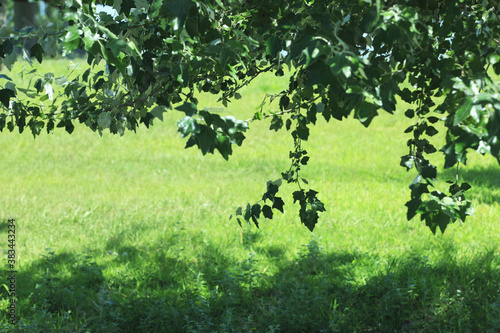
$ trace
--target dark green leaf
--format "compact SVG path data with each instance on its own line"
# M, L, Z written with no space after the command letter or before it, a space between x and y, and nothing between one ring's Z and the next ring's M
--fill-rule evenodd
M420 198L412 198L412 199L408 201L405 205L408 209L407 210L407 220L411 220L417 213L417 212L419 209L422 202Z
M439 118L432 116L430 117L428 117L427 120L431 123L435 123L440 120L439 119Z
M212 129L204 125L201 125L199 131L200 132L196 135L197 141L197 143L203 155L207 154L208 153L213 153L214 147L215 149L216 132Z
M196 104L188 102L184 102L183 104L175 108L177 110L182 111L188 116L192 116L197 113L197 109Z
M0 92L0 101L7 109L9 106L10 102L10 98L14 98L16 96L14 91L9 89L1 89Z
M9 40L11 39L6 39L0 46L0 57L6 58L4 57L12 53L14 49L11 41Z
M426 128L425 133L426 134L429 136L433 136L439 133L437 129L433 126L430 126Z
M312 86L318 84L324 85L328 85L334 78L330 67L321 60L316 60L309 68L309 73L306 82L306 86Z
M469 183L465 182L463 183L462 183L460 187L463 192L464 190L464 192L471 188L471 185Z
M196 6L193 6L189 9L188 13L187 18L185 25L187 33L192 37L193 37L199 36L199 25L198 10Z
M144 124L148 129L151 124L152 124L152 120L154 119L153 115L152 115L149 113L148 112L145 116L140 118L140 122Z
M268 205L264 205L262 209L262 212L265 218L272 219L273 217L273 213L272 208Z
M258 204L254 204L252 207L251 211L252 215L256 217L257 218L261 217L260 216L261 210L261 206Z
M405 116L411 119L412 118L415 116L415 113L413 109L410 109L405 112Z
M168 0L163 3L164 12L165 11L169 13L173 19L173 28L175 31L180 30L184 27L184 24L187 17L188 11L193 4L191 0Z
M412 125L408 127L404 132L404 133L408 133L412 132L415 126L416 125Z
M72 122L70 121L72 120L67 120L65 123L65 129L70 135L74 130L74 126Z
M449 187L449 191L451 195L455 195L457 193L461 191L461 188L455 183L454 183Z
M472 109L472 104L473 102L472 98L467 98L460 108L455 113L453 125L456 126L468 117L469 117L470 113Z
M306 126L300 126L296 129L297 137L299 138L306 141L308 139L309 135L309 128Z
M42 63L44 51L41 45L37 43L38 44L33 45L30 50L30 55L31 57L35 57L40 64Z
M280 110L283 111L287 109L289 107L290 99L287 95L283 95L280 99L279 103L280 107Z
M126 48L127 48L127 44L124 40L120 39L114 39L112 40L106 44L106 47L110 49L115 57L118 57L120 53L121 52L125 52Z
M304 190L298 190L294 192L293 193L294 204L297 201L303 201L305 198L305 194Z
M430 179L435 181L437 176L437 168L433 165L425 165L427 166L422 166L421 171L421 176L425 179Z
M282 49L281 43L281 39L280 38L273 35L265 42L266 48L266 53L272 57L273 58L275 58Z
M34 86L37 91L37 93L41 93L42 92L44 88L43 87L44 83L43 83L42 79L37 79L35 82Z
M232 150L231 143L228 136L222 133L217 133L217 141L215 146L216 148L224 158L226 160L228 160L229 156L232 154Z
M281 117L277 115L273 115L271 122L270 129L270 130L274 130L277 131L283 127L283 121Z
M167 109L163 106L160 106L158 105L154 107L150 112L153 116L163 121L163 114L166 110Z
M369 126L372 120L377 114L376 107L372 104L366 101L362 101L359 105L356 110L356 117L365 127Z
M425 218L426 225L430 228L434 235L436 232L438 225L442 233L444 233L447 227L452 221L450 217L444 213L440 211L436 211L438 212L433 212L427 215Z
M274 201L272 207L274 209L276 209L284 213L284 209L283 207L285 203L284 202L281 197L274 197Z
M401 159L400 165L406 168L407 170L407 171L414 167L414 157L410 155L404 155L406 156L402 156Z

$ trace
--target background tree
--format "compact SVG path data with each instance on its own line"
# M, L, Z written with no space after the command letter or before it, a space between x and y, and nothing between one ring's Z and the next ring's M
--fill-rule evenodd
M37 2L29 2L26 0L15 0L13 2L14 22L14 26L17 30L27 26L36 26L36 21L35 19L40 10L39 3Z
M301 177L301 170L309 161L305 144L318 117L339 121L352 115L367 127L379 111L394 113L398 98L413 106L404 113L415 122L406 129L408 153L401 158L401 166L417 170L407 207L409 220L418 213L434 233L438 226L443 232L448 224L472 214L471 204L464 195L471 185L458 182L459 165L466 163L468 149L499 158L500 107L497 84L491 76L500 73L500 40L499 9L495 1L379 1L344 1L302 0L265 2L207 0L99 1L112 7L117 13L97 12L96 1L64 0L52 5L60 6L60 17L51 24L17 32L3 30L0 53L4 65L10 68L16 59L12 52L14 46L24 47L20 41L25 37L37 38L38 42L25 52L24 60L42 62L44 57L56 54L60 47L64 56L81 47L87 52L87 63L93 67L74 79L60 78L56 81L50 74L32 81L30 87L13 87L6 75L2 75L0 130L29 129L35 135L61 127L71 134L76 120L101 133L105 130L123 135L126 129L134 130L142 123L148 127L166 111L173 108L185 115L177 124L182 137L187 138L186 147L197 146L203 154L218 152L227 160L235 144L242 145L249 122L266 119L270 121L270 131L289 130L293 145L290 168L282 173L281 179L267 182L267 189L260 201L237 210L236 216L257 225L261 215L271 219L276 210L283 211L284 201L278 194L282 183L294 183L293 203L298 202L300 219L312 231L325 207L315 191L308 188L308 181ZM197 94L202 91L218 95L225 106L240 96L239 90L265 71L282 77L287 69L290 73L289 88L262 97L264 102L279 100L279 109L269 112L259 111L246 121L229 116L223 117L198 106ZM456 167L457 177L449 181L448 191L437 190L437 169L429 160L428 155L436 153L438 149L444 154L445 168ZM436 148L427 140L442 130L446 132L446 146ZM57 83L63 87L63 95L55 96L52 86ZM93 70L103 61L107 71Z

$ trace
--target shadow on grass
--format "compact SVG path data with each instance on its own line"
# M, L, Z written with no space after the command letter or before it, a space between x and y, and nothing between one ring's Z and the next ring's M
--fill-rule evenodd
M25 271L18 273L20 316L22 320L13 331L46 332L277 332L434 332L438 331L495 332L500 331L500 279L499 260L494 251L487 251L465 262L456 262L453 245L446 245L440 261L431 263L421 253L412 253L393 258L380 258L371 254L352 251L324 252L317 241L305 245L302 251L293 262L275 257L277 272L268 274L255 253L250 252L246 259L238 260L214 244L203 242L203 250L195 257L183 257L182 253L155 251L157 246L148 248L148 257L139 255L110 263L118 268L107 277L103 272L109 267L98 267L90 252L79 254L56 254L50 251ZM130 252L129 245L116 246L117 253ZM180 242L171 241L168 246L178 246ZM198 243L202 240L195 237L192 244ZM120 271L130 272L121 276Z

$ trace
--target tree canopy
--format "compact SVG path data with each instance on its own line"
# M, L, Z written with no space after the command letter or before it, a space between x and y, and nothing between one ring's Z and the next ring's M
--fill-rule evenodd
M406 203L408 220L418 215L435 234L438 226L443 233L448 225L473 213L471 202L463 195L471 186L452 178L445 189L438 189L436 168L427 157L438 152L443 153L445 169L466 164L469 149L500 159L500 110L499 87L493 75L500 75L500 9L495 1L406 0L402 1L363 0L354 1L296 0L257 1L221 0L66 0L49 2L59 9L57 18L39 26L26 27L19 31L7 26L0 28L0 61L9 70L17 60L42 62L45 58L69 54L77 49L84 50L90 68L77 78L57 77L52 74L27 73L33 77L25 87L15 86L8 75L0 74L0 130L30 130L34 136L61 128L71 133L76 122L83 123L94 131L122 134L143 124L147 127L169 110L180 111L183 117L177 124L181 136L187 140L185 148L197 146L203 154L218 152L227 160L232 153L234 145L242 145L250 121L270 121L269 131L288 131L294 146L290 154L290 168L282 173L280 179L267 182L267 188L260 201L237 209L236 217L258 225L260 217L272 218L275 211L283 212L285 201L278 195L282 183L297 184L292 200L300 206L300 221L312 231L325 208L318 195L301 175L301 169L310 162L304 144L319 116L328 121L340 121L352 115L367 128L379 112L394 113L398 99L411 105L404 115L413 120L413 126L400 129L408 134L408 154L401 157L401 166L417 175L410 186L410 200ZM279 109L270 112L258 111L246 121L231 116L222 117L198 104L197 94L201 92L217 95L224 106L241 97L239 90L266 71L282 77L286 70L291 73L288 88L262 97L264 101L279 100ZM440 130L446 131L446 144L437 148L427 140ZM27 38L37 40L28 50L24 45ZM54 94L54 84L62 86L62 95ZM114 10L98 11L101 5L109 5ZM107 66L105 70L93 70L103 63Z

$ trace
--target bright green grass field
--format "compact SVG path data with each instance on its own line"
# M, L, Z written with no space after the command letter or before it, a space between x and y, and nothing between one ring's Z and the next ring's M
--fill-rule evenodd
M318 192L327 209L313 233L299 223L298 208L291 204L293 185L283 186L286 212L270 220L261 219L260 230L251 225L240 228L235 220L228 219L238 206L258 201L265 189L266 180L275 180L289 167L288 152L294 145L288 132L269 132L269 121L252 122L243 147L237 147L228 162L219 155L203 156L196 148L184 149L185 142L176 131L175 122L183 116L173 110L149 129L144 128L121 137L105 133L102 137L81 125L70 136L61 129L34 139L30 132L0 133L0 245L7 260L7 218L16 219L16 266L17 326L7 322L7 269L2 266L0 331L18 332L500 332L500 169L494 158L471 153L468 165L459 174L474 187L468 193L475 205L475 216L450 226L444 235L433 235L418 218L407 222L405 204L409 197L408 186L416 175L399 167L400 157L407 151L404 130L409 123L402 106L394 116L382 114L366 129L354 119L341 122L320 120L305 145L312 158L302 174ZM227 112L241 119L250 119L266 93L276 93L287 87L287 79L265 76L242 92L243 99L230 105ZM42 72L65 72L69 59L33 64ZM216 106L215 99L200 96L200 106ZM19 67L7 74L19 82ZM442 165L440 153L436 153L436 163ZM443 179L439 185L441 190L447 189ZM454 172L443 172L453 178Z

